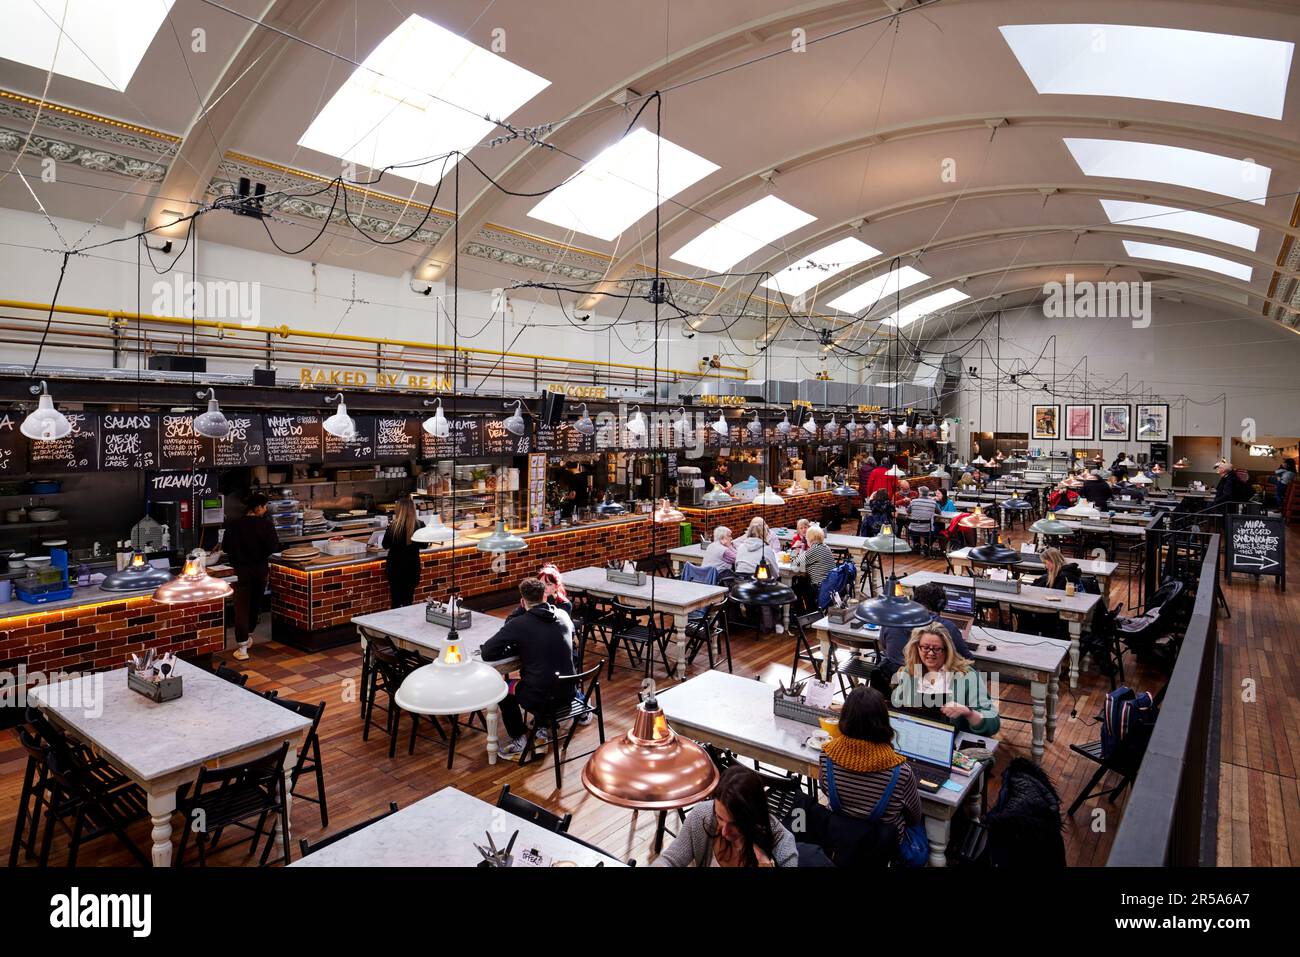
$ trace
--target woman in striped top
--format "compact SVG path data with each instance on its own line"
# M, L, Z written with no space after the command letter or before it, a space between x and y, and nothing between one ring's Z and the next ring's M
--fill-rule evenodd
M892 746L893 736L886 699L878 691L866 684L859 684L848 696L840 713L839 734L824 745L820 759L820 780L823 790L830 794L829 778L833 775L838 808L832 803L832 809L857 817L869 817L887 790L896 767L901 766L896 785L879 819L897 829L901 840L905 826L917 824L923 819L915 778L911 768Z
M804 603L808 610L816 609L821 584L836 564L833 552L825 543L825 531L820 526L810 525L806 533L809 548L798 553L791 564L793 574L807 576L803 580L805 590Z

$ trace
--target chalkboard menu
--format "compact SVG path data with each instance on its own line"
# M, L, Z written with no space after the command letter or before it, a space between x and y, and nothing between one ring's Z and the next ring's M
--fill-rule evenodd
M1243 573L1259 576L1264 575L1276 577L1281 588L1285 589L1285 522L1281 516L1248 515L1230 515L1226 517L1226 537L1224 575L1230 582L1232 573Z
M230 429L226 436L219 439L201 438L202 445L211 450L205 457L210 464L219 467L261 466L266 463L264 436L261 415L254 413L227 413Z
M444 438L437 438L426 432L422 432L422 459L448 459L454 456L461 458L477 456L482 454L481 430L481 418L476 415L447 416L449 435Z
M417 458L419 454L422 430L421 420L408 417L392 417L380 416L375 418L374 447L374 458L379 461L402 461Z
M188 500L195 496L214 494L217 488L216 473L209 470L163 471L151 474L148 478L149 500L155 502L178 502Z
M301 463L318 464L323 461L323 441L324 431L321 419L315 415L287 414L266 414L264 418L264 439L266 463L271 464L288 464Z
M517 435L506 429L503 419L493 416L487 416L483 428L483 453L487 455L527 455L532 449L531 423L525 420L526 432L522 435Z
M540 426L534 436L535 451L549 453L566 453L575 454L595 451L595 435L584 435L577 431L570 423L562 423L555 427Z
M26 464L23 444L24 440L19 427L19 417L12 414L0 413L0 475L26 472Z
M100 416L100 454L99 469L107 471L145 469L156 469L159 465L158 415L151 413L131 412L127 413L105 413Z
M157 427L159 450L159 468L166 470L177 470L210 467L212 452L211 443L195 433L192 428L193 416L189 414L169 414L158 415Z
M369 462L373 462L375 458L375 418L371 416L352 416L355 423L355 435L351 440L345 440L327 432L323 434L324 450L324 464L329 465L345 465Z
M99 467L99 452L98 416L90 413L78 412L64 412L72 427L69 434L60 439L48 441L32 440L30 444L29 461L30 472L36 473L93 471Z

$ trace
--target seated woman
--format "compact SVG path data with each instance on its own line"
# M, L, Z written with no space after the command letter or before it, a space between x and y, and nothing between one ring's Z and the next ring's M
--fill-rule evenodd
M725 526L717 526L713 532L713 540L704 551L702 566L716 568L720 574L734 570L737 556L736 549L733 545L731 530Z
M821 785L824 792L831 793L830 783L833 778L835 799L831 805L833 810L859 817L870 817L888 788L896 768L900 768L897 782L880 818L884 823L896 827L901 841L905 827L921 822L922 814L916 782L912 769L892 746L894 733L890 724L887 701L880 692L866 684L860 684L846 697L839 719L840 734L823 745L819 760Z
M682 867L796 867L798 862L798 853L794 836L770 814L761 780L755 771L736 764L723 773L711 800L696 804L687 815L679 834L651 866Z
M868 510L861 523L859 534L865 537L877 535L884 524L892 524L893 518L893 507L888 494L885 490L879 489L872 496L867 505Z
M560 571L554 563L547 563L539 569L538 577L546 587L546 600L553 607L560 609L572 617L573 605L567 594Z
M735 573L744 576L753 576L761 562L766 562L769 572L773 577L778 574L779 565L775 550L768 542L770 533L766 524L761 517L756 517L751 521L746 535L736 545ZM772 605L762 605L759 610L760 630L770 633L784 634L784 624L776 621Z
M803 551L808 548L809 544L807 537L807 533L811 524L809 520L805 518L800 518L796 524L796 531L790 545L790 551L795 552Z
M941 623L933 622L915 628L904 650L904 666L894 673L891 703L896 707L937 707L948 718L954 721L957 731L991 735L997 733L1000 723L995 704L990 697L983 676L973 668L973 662L958 655L947 630Z
M1039 576L1031 583L1035 586L1051 588L1064 590L1066 579L1063 572L1067 562L1062 552L1057 547L1048 547L1041 552L1040 556L1046 569L1044 574Z
M801 595L806 612L818 608L818 597L822 583L836 564L833 552L825 543L825 532L820 526L810 525L806 532L808 544L807 549L798 553L792 563L791 568L795 575L799 576Z

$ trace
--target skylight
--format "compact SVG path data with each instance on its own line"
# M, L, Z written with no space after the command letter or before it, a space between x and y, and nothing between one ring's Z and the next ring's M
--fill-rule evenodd
M1225 156L1174 146L1119 140L1080 138L1065 138L1065 144L1083 172L1091 176L1161 182L1233 197L1264 205L1272 170L1269 167Z
M881 255L880 251L854 237L846 237L816 251L776 274L762 285L786 295L797 296L850 267Z
M886 302L894 297L897 292L930 278L929 276L910 266L905 266L900 269L889 272L851 289L828 303L830 307L846 313L856 313L870 308L879 301Z
M1131 226L1184 233L1243 248L1252 251L1257 249L1259 228L1221 217L1195 211L1153 204L1117 200L1101 199L1100 203L1111 223L1121 223Z
M1183 248L1125 240L1123 244L1128 255L1135 258L1161 261L1188 266L1199 269L1216 272L1249 282L1254 274L1251 266L1221 257Z
M570 179L546 195L529 213L530 217L608 241L612 240L655 207L656 159L658 153L660 202L670 198L718 169L717 165L643 128L638 128L602 151Z
M1124 97L1171 102L1224 110L1281 120L1295 44L1286 41L1158 27L1069 23L1003 26L999 29L1038 93Z
M759 249L781 237L814 221L815 217L770 194L728 216L673 253L671 258L708 270L719 272L726 271Z
M441 158L451 151L468 151L497 127L483 116L505 119L547 87L550 82L418 15L412 15L375 48L322 109L298 141L298 145L374 169L428 159L428 165L392 170L392 174L419 182L433 182L455 165Z
M21 3L3 5L7 16L4 30L0 32L0 57L64 76L121 92L125 91L151 43L172 7L174 0L123 0L108 4L100 0L27 0Z
M916 321L969 298L968 295L955 288L950 287L910 303L894 314L888 316L881 320L881 325L905 328Z

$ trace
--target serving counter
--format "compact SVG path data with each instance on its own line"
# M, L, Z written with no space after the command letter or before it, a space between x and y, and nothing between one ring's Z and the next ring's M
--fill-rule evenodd
M357 555L298 562L274 556L271 561L272 638L305 651L351 643L358 638L351 619L391 607L383 550ZM473 544L480 535L458 536L456 548L456 585L463 599L500 592L512 596L520 579L534 573L544 564L553 563L563 571L613 560L636 560L678 545L678 524L654 525L646 514L636 514L595 522L572 528L558 528L520 535L529 543L526 551L497 555L480 551ZM415 593L417 602L432 597L445 598L450 587L452 550L449 544L434 544L421 554L421 577Z
M22 714L22 698L16 690L45 681L48 674L100 671L122 667L131 654L153 648L158 654L172 652L189 659L222 651L225 639L224 600L181 605L165 605L154 602L149 591L138 593L107 592L97 586L76 587L73 598L37 605L18 600L0 603L0 675L0 725L16 721Z
M856 532L856 507L860 501L856 496L852 498L838 496L829 491L787 496L782 495L785 501L782 505L761 505L750 502L711 507L679 507L686 521L692 524L692 535L697 540L701 537L711 541L713 529L720 525L728 527L736 538L742 536L753 518L762 516L770 527L794 527L801 518L820 523L826 508L840 509L840 503L851 505L851 521Z

